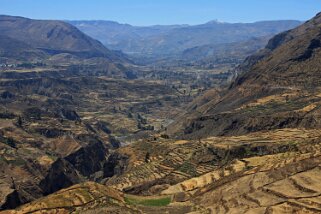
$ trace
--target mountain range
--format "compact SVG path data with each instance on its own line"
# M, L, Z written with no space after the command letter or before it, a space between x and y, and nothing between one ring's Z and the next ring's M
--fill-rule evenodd
M251 23L224 23L213 21L203 24L191 26L192 25L179 25L138 27L127 24L120 24L116 22L106 21L67 21L87 34L99 40L107 47L114 50L120 50L127 54L155 57L173 56L181 53L188 49L200 46L224 44L228 43L243 42L254 38L274 35L278 33L298 26L302 22L289 20L290 21L266 21Z

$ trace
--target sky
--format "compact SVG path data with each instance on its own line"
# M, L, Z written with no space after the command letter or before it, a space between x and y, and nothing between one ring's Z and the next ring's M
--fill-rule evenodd
M266 20L299 20L303 21L312 18L316 13L321 12L321 0L0 0L0 14L22 16L30 18L39 19L74 20L110 20L140 26L153 25L160 24L164 25L175 24L199 24L214 20L226 22L252 22Z

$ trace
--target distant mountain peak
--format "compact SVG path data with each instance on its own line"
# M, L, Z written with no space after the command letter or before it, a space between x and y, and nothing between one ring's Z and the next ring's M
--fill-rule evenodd
M220 21L217 19L213 19L215 20L212 20L206 23L207 24L227 24L227 22Z

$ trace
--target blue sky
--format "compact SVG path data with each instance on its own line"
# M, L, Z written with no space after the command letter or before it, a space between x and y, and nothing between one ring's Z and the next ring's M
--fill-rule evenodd
M217 19L220 21L231 22L251 22L263 20L274 20L287 19L306 20L314 16L317 12L321 11L321 0L0 0L0 14L25 16L26 17L39 19L82 20L110 20L137 25L172 24L198 24Z

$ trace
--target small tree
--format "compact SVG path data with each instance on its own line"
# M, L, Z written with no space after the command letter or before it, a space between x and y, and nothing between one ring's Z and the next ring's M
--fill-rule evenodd
M133 118L133 116L131 112L128 112L127 117L129 118Z
M23 122L21 116L19 116L16 123L17 127L20 127L21 129Z
M145 162L148 163L150 162L150 153L148 151L145 156Z

